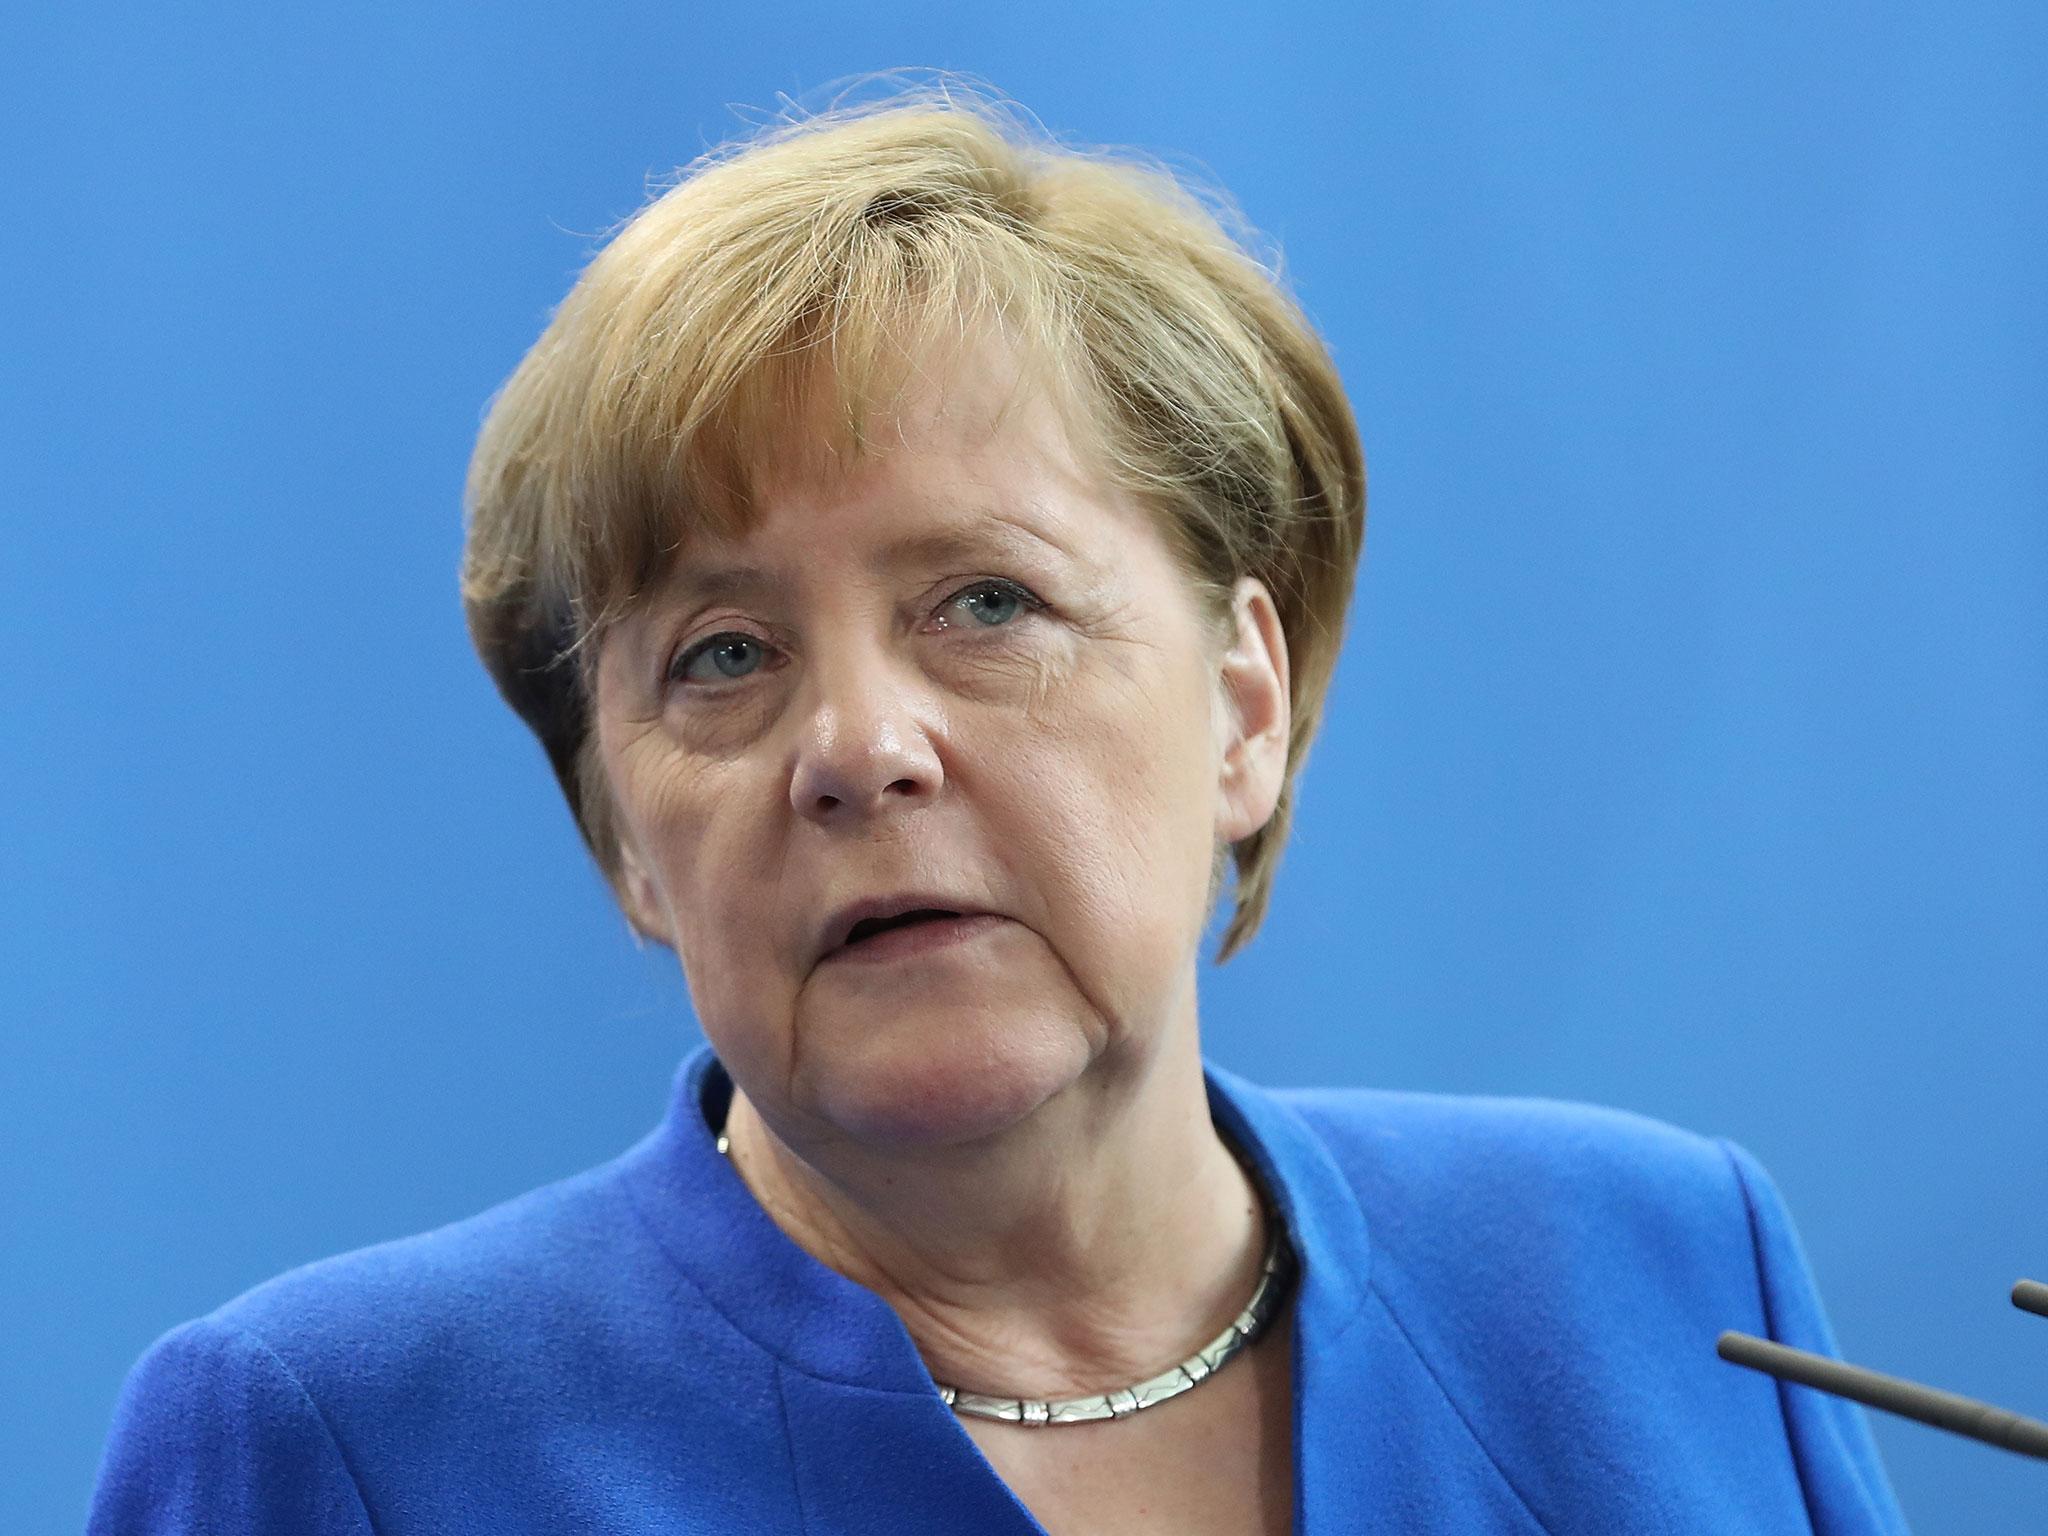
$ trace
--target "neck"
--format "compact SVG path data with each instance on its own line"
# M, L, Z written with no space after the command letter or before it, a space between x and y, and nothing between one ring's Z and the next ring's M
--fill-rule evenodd
M900 1316L936 1379L967 1391L1049 1398L1110 1390L1156 1373L1207 1342L1244 1306L1257 1280L1267 1232L1257 1191L1212 1124L1192 1025L1143 1060L1101 1057L1083 1078L1001 1135L964 1147L877 1150L840 1139L794 1145L766 1124L736 1090L726 1128L736 1169L780 1227L813 1257L879 1294Z

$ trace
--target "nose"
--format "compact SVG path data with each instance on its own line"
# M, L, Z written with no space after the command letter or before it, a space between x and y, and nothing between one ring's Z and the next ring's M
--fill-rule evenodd
M944 779L928 723L928 693L878 655L866 651L841 656L813 668L809 678L790 784L791 803L799 815L825 825L845 825L901 813L933 801Z

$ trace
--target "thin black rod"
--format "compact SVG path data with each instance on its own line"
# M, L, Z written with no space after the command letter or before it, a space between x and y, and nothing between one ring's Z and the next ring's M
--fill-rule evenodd
M2028 1279L2021 1279L2014 1285L2011 1295L2012 1302L2017 1308L2048 1318L2048 1284Z
M2032 1457L2048 1461L2048 1423L2020 1416L1979 1401L1731 1330L1720 1335L1716 1349L1722 1359Z

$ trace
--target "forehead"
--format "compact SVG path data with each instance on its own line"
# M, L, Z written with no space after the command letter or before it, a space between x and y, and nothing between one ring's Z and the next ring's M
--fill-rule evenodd
M724 427L726 463L713 480L727 492L708 516L686 517L674 540L674 579L705 581L711 565L771 549L800 553L818 541L857 537L876 543L878 557L898 563L942 557L994 542L1077 557L1106 530L1092 529L1120 498L1094 469L1073 392L1051 367L1031 361L1019 348L983 336L903 355L887 371L870 367L851 377L819 364L756 381Z

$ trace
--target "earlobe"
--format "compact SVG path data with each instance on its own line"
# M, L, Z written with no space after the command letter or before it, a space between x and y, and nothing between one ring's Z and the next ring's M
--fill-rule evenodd
M1221 675L1226 733L1220 764L1219 837L1232 844L1256 833L1272 817L1284 786L1291 719L1289 663L1284 632L1271 592L1255 577L1242 577L1233 591L1235 640L1222 659Z

